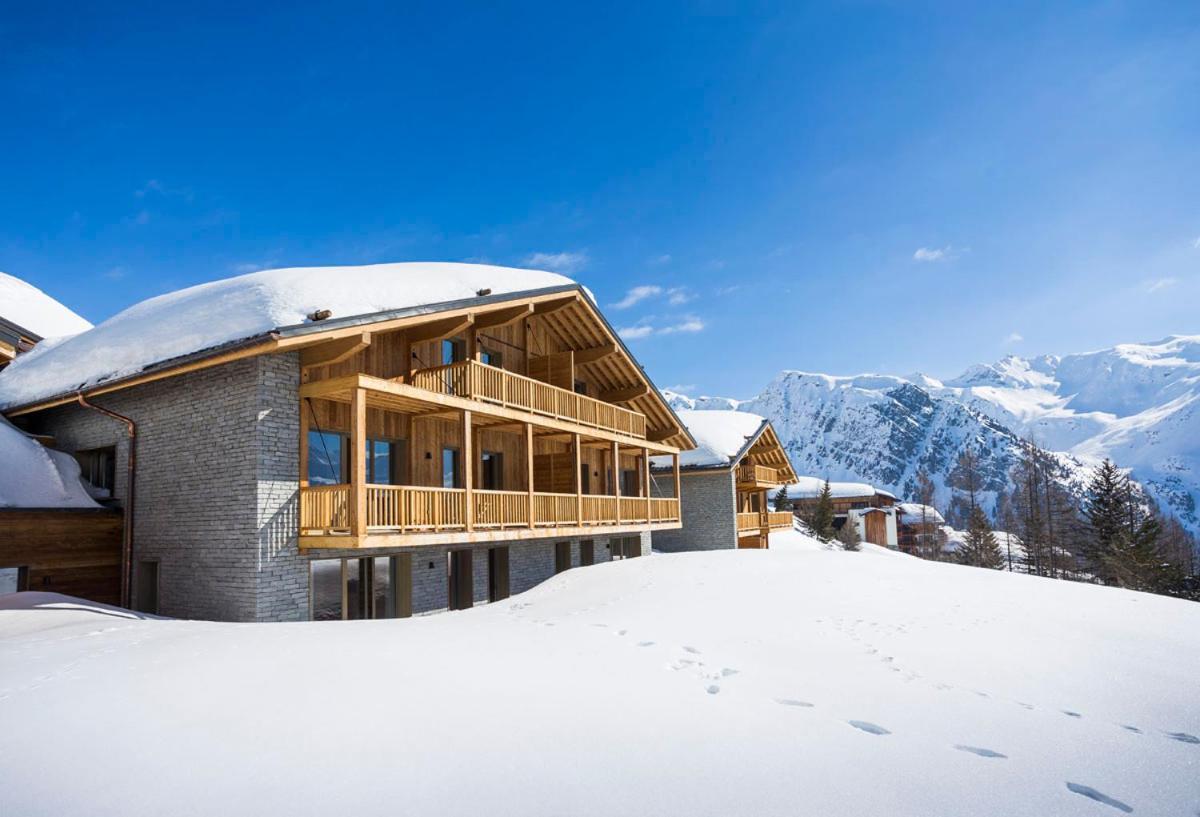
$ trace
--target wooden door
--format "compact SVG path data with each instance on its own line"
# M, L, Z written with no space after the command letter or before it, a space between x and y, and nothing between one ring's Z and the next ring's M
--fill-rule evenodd
M447 551L448 575L448 607L452 610L470 609L473 605L473 566L472 551L468 549Z
M510 594L509 567L509 547L491 547L488 552L489 602L495 602L507 598Z

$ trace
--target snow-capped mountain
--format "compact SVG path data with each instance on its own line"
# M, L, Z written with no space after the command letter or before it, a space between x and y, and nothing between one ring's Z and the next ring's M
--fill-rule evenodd
M1062 481L1078 492L1089 468L1106 456L1127 469L1163 507L1178 516L1191 530L1200 532L1200 336L1173 336L1147 344L1123 344L1101 351L1064 356L1007 357L995 363L973 366L957 378L943 382L921 374L899 377L876 375L838 377L794 371L781 372L757 397L745 401L668 395L673 405L689 408L735 408L771 418L799 473L863 481L912 497L916 470L923 467L934 477L942 504L950 498L946 485L958 456L970 440L981 443L990 504L1017 460L1019 439L1029 436L1058 456Z

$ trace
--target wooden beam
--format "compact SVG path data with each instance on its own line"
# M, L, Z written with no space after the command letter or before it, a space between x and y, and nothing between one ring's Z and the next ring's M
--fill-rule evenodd
M525 423L525 445L528 504L528 527L532 529L535 525L534 512L535 508L534 491L534 453L533 430L532 424Z
M473 500L474 486L474 444L472 426L472 411L462 411L462 440L463 482L465 490L464 506L466 531L471 532L474 528Z
M601 345L578 350L574 351L574 360L577 365L593 363L617 353L617 347L615 343L610 342Z
M571 296L553 300L542 301L534 305L534 315L545 315L553 313L572 305L577 302L578 298L576 294Z
M366 468L366 390L362 388L354 388L351 402L350 465L350 475L351 533L356 536L365 536L367 531Z
M574 478L576 498L576 522L581 525L583 524L582 513L582 490L581 467L581 456L580 435L576 432L573 436L573 444Z
M613 493L616 498L616 521L619 526L621 523L621 507L620 462L619 444L614 440L611 445Z
M677 453L672 455L673 465L674 487L674 495L677 500L681 501L680 464L679 454Z
M364 332L359 334L327 342L319 345L303 348L301 352L301 367L306 368L335 364L345 360L369 346L371 342L371 334Z
M661 443L673 437L681 434L679 427L668 427L659 429L647 429L647 441Z
M599 392L598 399L611 403L618 403L627 402L645 396L649 391L649 387L644 383L633 387Z
M436 340L460 334L473 325L473 316L468 314L461 316L455 316L432 321L416 326L408 332L408 343L415 343Z
M475 329L480 331L504 326L532 315L534 311L534 304L529 303L475 315Z
M642 492L645 499L645 516L647 520L651 520L651 503L650 478L649 455L648 449L642 447L641 451L642 473Z
M308 443L311 406L308 400L300 399L300 410L299 451L299 483L302 488L308 486L308 470L309 452Z

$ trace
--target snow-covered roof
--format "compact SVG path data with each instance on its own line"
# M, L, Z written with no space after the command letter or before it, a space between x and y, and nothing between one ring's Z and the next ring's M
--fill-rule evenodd
M680 453L680 466L695 468L730 466L760 432L766 422L763 417L746 412L730 410L697 410L677 409L676 414L696 442L697 448ZM652 466L661 467L671 464L671 457L656 457L652 459Z
M91 328L92 324L35 286L4 272L0 272L0 317L44 338L51 338L76 334Z
M920 524L923 517L926 524L945 525L945 520L935 508L917 503L903 502L897 506L904 518L903 521L907 524Z
M80 468L75 459L68 454L48 449L0 416L0 492L0 508L93 508L98 507L86 491L80 477Z
M479 297L480 291L489 290L492 296L575 285L571 279L549 272L475 264L420 262L338 267L309 267L266 270L198 285L142 301L87 331L51 347L33 349L0 373L0 410L55 397L140 372L152 365L304 323L307 315L319 310L330 310L334 320L394 310L418 308Z
M877 488L867 483L855 482L836 482L830 481L831 494L835 498L843 498L878 495L895 499L894 495L885 490ZM786 486L789 498L814 498L820 495L825 483L824 479L808 476L800 476L798 482Z

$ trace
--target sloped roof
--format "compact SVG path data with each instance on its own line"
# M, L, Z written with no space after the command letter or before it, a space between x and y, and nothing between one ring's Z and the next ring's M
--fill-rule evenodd
M53 338L76 334L91 328L92 324L38 288L10 274L0 272L0 318L42 338Z
M831 493L834 498L843 498L879 495L895 499L894 495L885 490L877 488L867 483L853 482L830 482ZM819 497L825 483L824 479L808 476L801 476L796 483L787 485L788 496L794 499L802 499Z
M680 467L688 469L727 468L736 465L770 428L770 422L762 417L748 412L731 410L696 410L678 409L675 413L696 443L696 449L680 452ZM666 468L672 465L671 457L653 457L651 463L654 468ZM786 464L786 456L781 453L782 465Z

